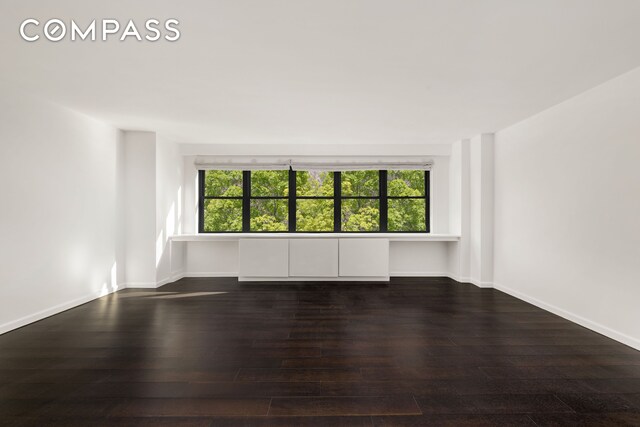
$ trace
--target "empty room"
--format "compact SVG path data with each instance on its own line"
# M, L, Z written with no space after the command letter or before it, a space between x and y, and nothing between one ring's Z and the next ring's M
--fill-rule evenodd
M355 426L640 426L640 0L112 0L2 0L0 8L0 426Z

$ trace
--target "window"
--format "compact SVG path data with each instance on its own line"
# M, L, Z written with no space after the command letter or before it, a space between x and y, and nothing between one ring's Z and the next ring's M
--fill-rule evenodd
M407 230L418 231L427 231L427 212L425 204L425 200L427 179L423 171L415 170L405 170L401 171L387 171L388 217L388 231L403 231Z
M301 171L292 172L295 176L296 184L296 195L295 199L296 211L295 231L304 232L330 232L334 231L335 225L334 205L335 199L335 186L334 177L335 173L331 172Z
M218 232L429 232L429 171L417 170L402 170L384 171L370 170L337 172L315 171L232 171L208 170L199 172L200 193L199 228L200 233Z
M289 182L288 171L260 171L251 171L248 188L250 195L250 231L255 232L275 232L288 231L288 207Z
M369 170L363 171L352 171L340 173L341 179L341 231L346 232L372 232L380 230L380 175L379 171Z
M223 171L210 170L210 171L200 171L201 210L204 214L200 222L201 232L216 232L220 231L235 232L239 232L243 231L243 172L239 171Z

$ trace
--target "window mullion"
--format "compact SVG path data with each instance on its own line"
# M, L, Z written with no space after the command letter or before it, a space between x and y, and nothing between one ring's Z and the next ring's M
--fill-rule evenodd
M341 231L341 172L334 172L334 232L337 233Z
M379 185L380 207L379 205L380 213L379 217L380 219L380 226L379 228L380 232L387 232L388 228L387 224L388 222L388 207L387 184L387 171L382 169L379 173Z
M204 233L204 212L205 208L204 203L205 197L204 199L205 191L205 171L200 169L198 178L199 186L199 205L198 220L199 224L198 225L198 229L199 233Z
M288 216L289 220L288 229L289 232L296 232L296 190L297 192L296 183L296 172L292 170L289 170L289 182L288 209Z
M243 232L250 232L250 216L251 198L250 200L251 192L251 171L243 171L243 198L242 221L243 227L242 225Z
M430 171L426 170L425 173L425 220L426 222L425 229L427 233L430 233L430 176Z

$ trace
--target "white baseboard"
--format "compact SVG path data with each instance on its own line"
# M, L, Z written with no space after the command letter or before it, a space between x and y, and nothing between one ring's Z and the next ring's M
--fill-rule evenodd
M447 277L462 283L470 283L482 288L489 288L493 287L493 282L480 282L467 277L457 277L447 272L435 272L397 271L390 273L390 277ZM239 272L181 272L180 274L170 278L172 282L184 277L188 278L191 277L195 278L218 277L239 277ZM243 278L241 280L247 280L249 279ZM293 279L297 281L302 279ZM273 279L276 280L284 280L282 279Z
M125 284L127 289L136 288L142 288L146 289L153 288L157 288L157 283L155 282L129 282Z
M449 273L441 272L408 272L405 271L401 272L391 272L389 273L391 277L450 277Z
M191 278L213 277L238 277L240 273L236 272L185 272L184 274L183 272L183 277L188 277L186 278L193 277Z
M494 288L512 296L536 306L557 315L601 334L631 347L640 351L640 340L595 322L589 320L581 316L540 300L508 287L494 283Z
M29 324L60 313L91 301L113 293L126 288L126 284L121 284L116 291L111 291L104 295L98 294L92 294L68 301L46 309L0 325L0 335L18 328L25 326Z
M155 287L160 287L166 284L173 282L172 276L162 279L158 280Z
M132 287L147 288L158 287L168 283L174 282L182 278L230 277L239 277L239 272L189 272L181 271L173 274L170 278L166 278L158 282L156 286L151 283L135 283L127 284L127 287ZM493 288L493 282L481 282L468 277L458 277L446 272L429 272L407 271L390 272L390 277L447 277L462 283L470 283L481 288ZM241 281L249 280L246 278L240 278ZM287 281L283 279L273 279L277 280ZM291 280L302 280L297 278Z
M127 283L126 286L128 288L143 288L147 289L152 288L158 288L162 286L167 284L172 283L184 277L186 277L184 271L180 271L172 273L170 277L166 277L155 282L137 282Z
M180 271L172 273L170 277L167 277L156 282L156 288L158 288L167 284L172 283L185 277L185 275L184 271L180 270Z
M494 286L495 285L491 282L484 282L478 281L474 279L470 279L468 282L480 288L493 288Z
M178 270L180 271L173 272L171 277L171 281L176 281L181 279L185 277L185 273L184 270Z
M239 282L355 282L359 281L366 282L389 282L390 278L387 276L359 277L246 277L240 276L238 279Z
M460 277L450 274L446 274L444 275L458 282L465 283L469 283L481 288L493 288L495 283L491 282L483 282L473 279L470 277Z

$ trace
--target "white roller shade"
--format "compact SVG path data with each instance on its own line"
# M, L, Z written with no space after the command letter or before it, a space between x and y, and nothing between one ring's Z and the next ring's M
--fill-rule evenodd
M272 170L288 170L290 166L290 162L287 160L278 161L259 159L253 159L249 161L241 161L241 162L229 160L205 158L198 157L194 163L197 169L202 170Z
M331 171L340 172L366 170L431 170L432 162L396 162L392 163L384 162L370 162L330 163L296 162L292 160L291 165L291 169L298 171Z
M294 159L270 158L231 158L202 156L196 158L194 163L197 169L204 170L286 170L290 168L295 171L321 171L338 172L368 170L431 170L432 160L406 160L395 159L389 162L389 158L378 161L371 159L363 159L359 162L355 159L344 159L336 161L332 160Z

